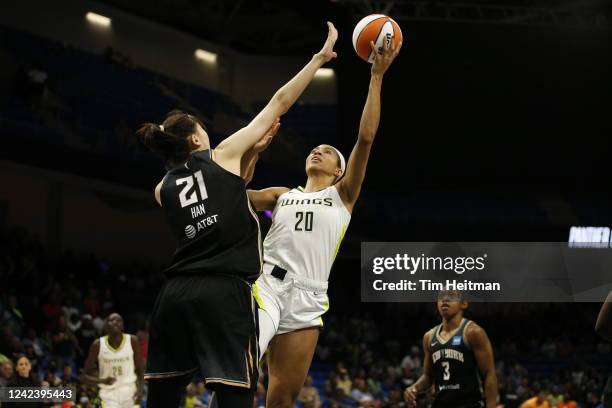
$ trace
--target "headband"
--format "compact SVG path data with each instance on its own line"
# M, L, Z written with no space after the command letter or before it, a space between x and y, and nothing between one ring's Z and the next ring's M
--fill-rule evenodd
M344 157L340 151L336 148L330 145L330 146L338 155L340 159L341 169L343 173L345 172L346 168L346 162Z

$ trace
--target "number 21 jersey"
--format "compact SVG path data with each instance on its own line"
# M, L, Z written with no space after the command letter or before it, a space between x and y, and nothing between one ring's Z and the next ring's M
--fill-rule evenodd
M331 186L322 190L314 192L305 192L300 188L293 189L281 195L278 199L273 214L271 227L264 241L264 261L281 267L291 272L316 281L327 281L332 266L349 223L351 216L341 199L335 186Z
M246 191L244 179L226 170L213 161L210 149L193 153L185 163L169 170L163 180L160 194L161 203L171 228L179 244L170 265L166 271L166 275L219 273L234 275L252 282L258 277L262 269L261 258L261 239L258 219L251 207Z

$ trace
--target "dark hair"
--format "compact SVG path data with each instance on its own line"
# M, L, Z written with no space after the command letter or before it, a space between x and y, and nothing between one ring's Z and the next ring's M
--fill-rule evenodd
M139 139L148 149L162 157L168 167L179 164L186 161L192 149L187 138L196 132L196 126L199 124L202 128L206 130L204 124L195 116L179 110L174 110L168 113L161 126L153 123L146 123L141 126L137 132Z

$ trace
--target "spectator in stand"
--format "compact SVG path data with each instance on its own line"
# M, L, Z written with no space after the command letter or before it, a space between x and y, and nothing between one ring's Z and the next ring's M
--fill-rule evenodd
M59 295L56 293L54 293L47 302L44 303L42 307L43 320L45 323L44 329L48 330L53 329L53 322L57 322L57 320L63 313L59 303Z
M203 381L201 381L196 384L196 396L200 402L202 406L207 407L210 405L210 401L211 393L206 390L205 385Z
M101 308L100 303L98 299L97 292L95 288L90 288L87 295L83 300L83 304L85 309L87 313L95 317L99 315Z
M74 377L72 365L68 364L69 365L64 365L63 369L63 373L61 383L62 386L67 387L75 386L79 383L79 379L75 376Z
M405 356L401 363L401 368L404 369L407 367L412 371L417 370L421 368L421 362L422 358L420 355L420 348L416 345L412 345L411 349L409 354Z
M112 292L110 288L106 288L104 292L102 304L102 309L110 310L114 310L115 306L114 304Z
M558 404L563 404L564 400L564 396L559 386L557 385L556 385L552 387L552 391L547 397L548 401L550 402L551 406L556 407L560 405Z
M38 376L39 370L39 360L37 355L35 354L34 349L31 345L27 345L29 346L25 346L25 355L28 359L30 362L32 372L37 374Z
M81 357L83 353L79 346L77 338L69 329L65 318L62 314L58 319L57 325L52 335L53 353L60 359L60 363L62 366L66 364L72 364L77 352Z
M321 403L319 393L316 387L313 386L313 380L311 376L307 376L305 383L298 396L297 400L301 402L304 408L321 408Z
M94 317L92 322L94 329L99 337L104 332L105 326L105 319L107 315L108 317L108 313L103 313L102 315L98 315Z
M61 379L56 375L54 371L48 371L45 376L43 381L53 387L59 386L61 383Z
M23 333L24 323L23 316L21 312L17 306L17 297L12 293L8 298L8 302L7 306L4 311L3 316L1 316L3 325L11 327L12 333L18 337L21 337Z
M592 392L588 394L586 403L585 404L585 408L597 408L601 403L599 396L597 393Z
M29 348L27 347L32 347L33 351L37 358L43 357L44 351L44 345L40 338L37 337L36 329L30 327L26 331L26 336L23 342L24 347ZM30 355L28 357L32 363L32 359Z
M0 387L2 387L6 386L7 382L13 377L14 371L13 362L9 360L7 360L0 365Z
M24 355L17 357L16 364L16 372L13 376L7 383L7 387L34 387L38 388L41 386L41 382L35 377L33 371L32 373L30 362ZM6 402L1 405L5 408L42 408L44 403L36 402L22 402L14 403Z
M406 407L406 404L402 397L402 389L398 386L389 391L388 397L384 401L383 407L388 408L402 408Z
M366 381L362 378L355 378L353 382L353 389L350 395L356 402L358 402L360 407L374 407L374 399L373 395L369 392Z
M141 355L143 360L147 360L148 353L149 331L148 332L149 324L149 320L147 319L144 324L144 328L137 331L136 335L138 339L141 351Z
M194 383L190 383L187 387L186 393L185 400L184 408L193 408L204 407L204 406L198 398L197 396L196 387Z
M70 330L72 333L76 333L81 328L82 324L82 322L78 314L79 313L73 313L66 319L67 321L67 325Z
M339 374L336 384L337 382L337 388L341 390L345 394L343 395L347 396L351 394L352 385L352 382L348 374L348 372L346 368L342 367L341 366L338 372Z
M520 407L523 408L552 408L547 398L548 392L545 390L541 390L538 395L525 401Z
M339 378L337 372L331 372L329 378L326 382L325 389L325 394L330 400L337 401L341 400L347 396L346 392L342 388L338 386L338 382Z
M68 296L64 301L64 305L61 307L65 317L69 322L72 315L79 315L79 311L74 305L74 301L72 297L73 296Z
M81 318L81 327L77 330L75 334L77 338L79 346L81 350L88 350L93 342L98 336L93 324L92 316L88 314L84 314Z

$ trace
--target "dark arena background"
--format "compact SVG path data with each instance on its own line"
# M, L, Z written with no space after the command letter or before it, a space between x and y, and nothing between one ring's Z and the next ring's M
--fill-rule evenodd
M612 2L605 0L423 0L199 1L193 0L3 1L0 22L0 380L4 386L14 372L10 360L23 353L31 360L33 375L52 386L75 385L78 392L76 406L93 407L99 404L96 387L79 384L84 359L93 340L103 334L104 318L116 311L125 319L125 332L137 334L144 359L147 355L149 317L175 244L152 191L165 172L163 163L137 145L135 131L142 122L160 122L167 112L178 107L199 114L208 126L212 146L250 121L277 89L320 49L329 19L339 29L338 58L326 66L334 70L317 76L297 103L281 119L281 131L258 163L252 187L303 185L305 159L311 148L323 142L337 146L347 155L354 144L369 80L369 65L357 58L351 43L352 28L365 15L380 11L394 18L402 28L405 43L383 84L381 121L361 195L330 278L330 304L306 385L297 407L405 407L402 391L419 377L422 363L422 335L439 321L434 304L360 302L360 243L371 241L433 241L568 242L572 226L612 227L612 194L609 138L612 134ZM538 407L599 407L612 362L610 345L594 333L595 321L602 303L471 303L468 315L486 329L495 351L500 407L517 407L542 392L548 401ZM210 395L196 378L185 392L184 407L208 406ZM254 407L265 407L267 377L265 363ZM264 233L271 219L260 213Z

